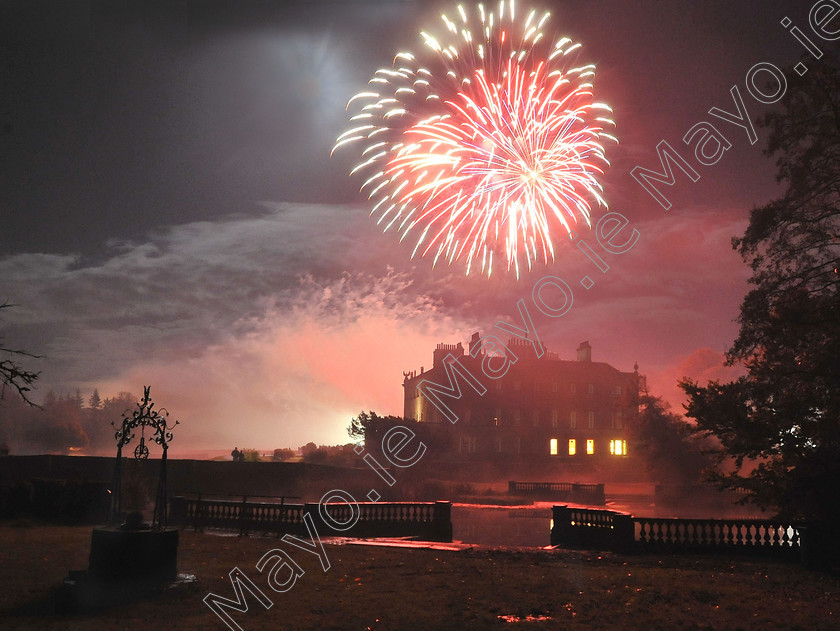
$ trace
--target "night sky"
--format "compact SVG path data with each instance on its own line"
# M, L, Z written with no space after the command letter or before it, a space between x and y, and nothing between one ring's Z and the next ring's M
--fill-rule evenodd
M679 406L678 377L727 378L721 359L737 331L738 308L750 274L729 244L746 226L750 209L778 195L773 159L762 155L765 134L752 146L744 130L708 115L710 107L734 110L730 89L737 84L753 121L770 109L748 94L744 76L760 61L788 68L806 51L780 23L786 15L807 34L809 2L756 0L534 2L553 11L548 31L583 42L582 58L597 64L596 97L613 107L619 146L609 146L605 198L642 236L630 253L606 258L611 268L603 275L576 249L565 247L554 263L521 276L464 277L462 268L409 257L410 246L374 225L352 169L352 151L329 157L335 138L348 127L345 105L398 50L421 51L420 29L440 29L440 12L452 12L454 4L403 1L269 2L25 2L0 3L0 299L18 306L3 313L5 343L45 356L26 367L42 371L36 399L49 392L141 393L143 385L183 423L173 452L237 446L272 447L345 443L348 420L362 409L402 414L402 372L430 366L435 343L466 341L474 331L490 332L497 320L518 321L517 305L546 274L561 276L575 289L575 303L563 318L548 318L534 310L536 328L550 349L571 360L579 341L590 340L594 360L646 374L652 391ZM679 172L667 212L629 175L634 166L658 169L657 144L664 139L690 160L702 178L693 184ZM733 145L716 166L699 167L681 137L702 120L712 121ZM587 273L597 282L588 292L577 281Z

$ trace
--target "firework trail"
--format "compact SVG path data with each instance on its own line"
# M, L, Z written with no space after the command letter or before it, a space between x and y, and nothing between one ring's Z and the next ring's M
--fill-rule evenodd
M434 262L465 260L467 276L477 268L489 277L496 266L520 274L521 264L530 269L535 261L554 261L553 230L564 238L580 220L590 225L591 202L606 206L598 178L608 165L601 142L617 140L604 129L614 127L609 106L593 101L594 65L576 65L580 45L565 37L549 43L544 30L551 14L530 11L521 16L514 2L502 2L491 12L479 3L472 15L459 6L455 20L442 15L446 30L440 39L421 31L426 44L424 61L407 52L397 53L391 68L377 70L367 87L348 102L352 126L338 138L333 151L347 144L358 148L360 160L350 174L364 173L363 189L373 204L371 212L385 231L395 227L404 239L411 236L417 241L411 256L434 254Z

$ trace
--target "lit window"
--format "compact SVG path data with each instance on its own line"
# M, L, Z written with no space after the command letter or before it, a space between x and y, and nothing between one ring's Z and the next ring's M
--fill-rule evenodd
M586 442L586 451L587 455L593 455L594 453L594 440L592 439L587 439Z
M627 455L627 449L626 440L610 440L610 453L613 455Z
M570 456L574 456L576 453L576 439L569 439L568 444L568 452Z
M558 440L555 438L551 438L550 441L550 455L558 455Z

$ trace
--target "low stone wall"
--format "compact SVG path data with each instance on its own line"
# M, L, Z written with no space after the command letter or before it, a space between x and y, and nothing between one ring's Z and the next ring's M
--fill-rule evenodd
M608 510L588 509L558 505L553 507L553 526L551 532L551 544L566 547L579 547L629 553L662 552L719 552L760 555L788 559L800 559L803 526L778 520L728 519L681 519L638 517Z
M282 502L253 502L246 499L232 500L173 497L170 506L169 524L197 529L218 528L236 530L241 534L307 534L304 515L310 515L320 536L377 537L414 537L435 541L452 541L451 503L442 501L434 502L361 502L352 506L345 503L319 504L315 503L293 504Z
M524 496L551 501L569 501L578 503L602 505L606 503L605 497L604 484L586 484L555 482L533 482L509 481L508 494Z

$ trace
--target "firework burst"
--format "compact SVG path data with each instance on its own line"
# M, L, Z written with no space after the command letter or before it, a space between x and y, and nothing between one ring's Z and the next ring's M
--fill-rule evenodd
M518 276L523 265L530 269L535 261L553 262L555 254L552 232L565 237L580 221L590 225L591 203L606 206L599 179L608 164L602 142L616 139L604 130L613 127L610 108L593 100L594 65L577 65L579 45L564 37L549 43L544 31L550 15L532 10L521 16L514 1L502 2L491 12L479 4L471 15L460 6L455 20L442 15L446 31L438 38L422 31L425 46L423 60L408 52L397 53L391 68L377 70L366 89L348 102L352 125L337 140L333 151L346 145L358 148L360 160L351 173L364 174L362 189L373 203L371 212L386 231L392 228L416 240L412 255L434 255L434 262L464 260L467 275L478 268L488 276L500 265Z

